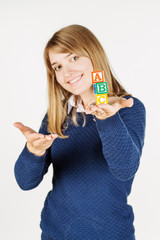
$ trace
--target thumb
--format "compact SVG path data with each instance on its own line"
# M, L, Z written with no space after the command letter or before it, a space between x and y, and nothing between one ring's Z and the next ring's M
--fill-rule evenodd
M13 125L21 131L23 135L26 135L27 131L28 132L32 133L30 132L35 133L37 132L32 129L24 125L22 124L24 123L19 122L15 122Z
M127 98L127 107L132 107L134 103L134 102L133 98L129 98L128 100Z
M20 122L15 122L13 125L17 128L20 128L18 129L22 130L26 127Z

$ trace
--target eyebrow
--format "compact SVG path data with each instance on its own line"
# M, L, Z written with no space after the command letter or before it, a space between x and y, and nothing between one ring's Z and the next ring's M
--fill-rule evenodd
M66 58L73 54L74 53L69 53L68 55L63 58ZM56 62L52 63L51 64L52 67L54 65L58 63Z

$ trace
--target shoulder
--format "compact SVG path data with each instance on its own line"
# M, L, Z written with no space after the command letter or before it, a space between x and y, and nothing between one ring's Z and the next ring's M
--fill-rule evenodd
M132 107L126 107L119 110L119 114L121 118L125 124L127 126L136 129L140 126L144 129L145 129L146 123L146 110L143 102L138 98L134 96L126 96L123 98L130 99L128 98L133 98L133 103Z
M43 119L42 119L39 131L40 132L44 134L48 134L47 128L48 126L48 116L47 111L44 115Z
M139 98L132 96L125 96L126 99L133 98L134 102L132 106L133 107L128 107L120 109L119 114L121 118L128 130L128 131L134 140L136 142L137 142L137 138L142 150L143 144L144 146L144 141L146 125L146 110L144 104ZM138 147L138 144L137 145Z
M48 124L48 113L46 112L42 120L42 125L44 125Z
M141 100L136 97L132 96L126 96L123 98L130 99L128 98L133 98L134 102L132 107L129 107L123 108L119 110L119 114L126 127L127 127L129 131L131 131L135 132L135 135L142 134L143 138L144 137L146 125L146 110L144 104Z

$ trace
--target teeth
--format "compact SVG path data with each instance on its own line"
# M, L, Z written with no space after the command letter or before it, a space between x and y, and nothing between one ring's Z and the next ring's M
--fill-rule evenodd
M72 83L70 84L74 83L80 79L82 77L79 77L69 82L70 83Z

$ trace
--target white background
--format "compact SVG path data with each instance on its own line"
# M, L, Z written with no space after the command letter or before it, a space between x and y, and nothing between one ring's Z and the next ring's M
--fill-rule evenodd
M147 119L145 143L141 159L141 163L132 186L132 191L129 197L129 203L133 207L135 215L134 225L136 230L136 240L160 240L159 229L160 217L160 179L159 175L160 169L159 137L160 133L159 95L160 79L159 71L160 41L160 2L155 0L83 0L79 1L73 0L26 0L0 0L0 75L1 86L0 102L1 122L0 126L1 138L0 157L1 155L0 184L1 195L0 202L0 238L4 240L16 239L17 240L39 240L41 231L39 227L40 215L46 195L51 188L52 168L37 188L29 191L22 191L18 186L14 177L14 165L25 144L25 138L18 129L13 126L14 122L18 121L38 131L40 125L47 108L47 84L45 68L43 60L43 52L45 45L54 32L65 26L72 24L80 24L90 29L99 39L107 54L113 68L119 80L127 90L142 101L146 107Z

